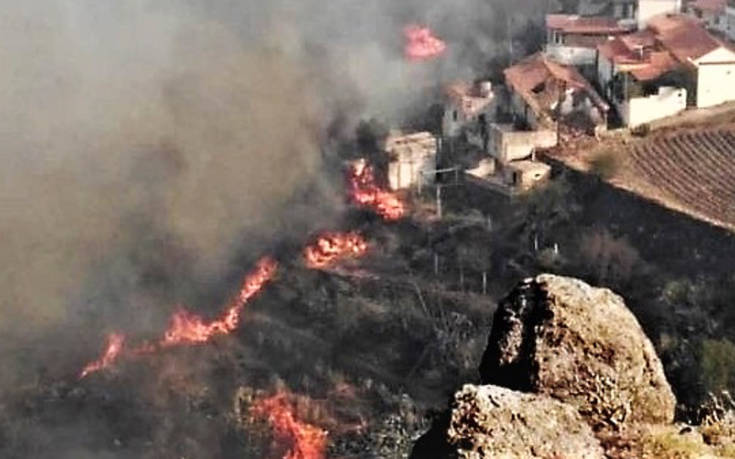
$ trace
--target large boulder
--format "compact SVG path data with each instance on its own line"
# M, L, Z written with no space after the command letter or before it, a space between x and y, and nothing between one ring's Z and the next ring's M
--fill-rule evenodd
M452 402L450 413L434 426L416 445L411 458L420 459L458 458L467 459L502 458L603 458L604 454L591 429L574 407L545 396L518 392L492 385L480 386L467 384L455 395Z
M484 384L494 384L517 390L547 395L575 406L593 427L610 427L633 422L668 423L673 421L676 400L664 375L662 364L633 314L626 307L621 297L606 289L594 288L579 280L551 275L542 275L521 282L501 303L495 314L490 338L480 366L481 379Z

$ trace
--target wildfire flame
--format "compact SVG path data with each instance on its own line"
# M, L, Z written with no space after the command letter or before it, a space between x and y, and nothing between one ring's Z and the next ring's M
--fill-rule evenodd
M125 335L118 333L111 333L108 337L106 349L102 356L97 360L90 363L83 369L80 375L80 379L83 378L89 374L108 367L114 363L122 351L125 340Z
M351 257L355 258L364 255L367 251L368 246L363 237L357 233L353 232L347 233L328 233L321 236L312 244L307 246L304 250L304 256L307 267L314 269L323 269L342 259Z
M289 449L282 459L324 459L327 445L327 432L315 426L299 421L294 413L294 407L287 392L280 392L270 397L257 401L251 408L251 412L254 416L267 419L279 440L289 443Z
M139 355L152 353L160 348L183 344L194 344L208 342L214 335L229 334L239 326L241 314L246 303L253 297L262 290L263 286L273 278L277 269L277 263L269 257L265 257L258 262L254 271L250 273L244 278L239 294L219 319L207 322L203 318L184 309L180 309L173 314L169 327L160 341L154 344L146 342L134 348L128 350L124 350L125 336L119 333L109 334L106 349L101 358L87 365L80 374L80 379L92 373L106 368L113 364L124 352L131 355Z
M445 52L447 46L442 40L435 36L429 28L416 25L409 25L404 28L405 46L404 53L407 58L413 60L424 60L434 58L439 56Z
M377 185L375 179L372 167L363 160L357 162L352 166L350 180L350 193L352 200L361 205L372 208L383 218L387 220L396 220L401 218L405 213L405 208L404 204L396 194L385 190Z
M277 266L276 262L270 258L263 258L258 263L255 270L245 278L238 296L230 307L226 309L221 318L207 323L203 318L184 309L180 309L172 316L170 325L164 335L162 346L170 346L185 343L203 343L209 341L214 335L228 334L238 328L240 321L240 317L246 303L262 289L264 285L274 277Z

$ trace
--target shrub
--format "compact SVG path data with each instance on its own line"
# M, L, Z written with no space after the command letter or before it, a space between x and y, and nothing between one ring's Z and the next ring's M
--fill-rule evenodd
M590 163L591 171L603 180L608 180L615 176L620 167L620 161L618 156L611 150L605 150L594 157Z
M596 282L618 286L626 284L630 279L640 260L637 250L624 238L615 238L609 231L605 230L595 230L583 235L580 242L580 261L587 272Z
M702 342L701 349L701 376L704 387L707 392L719 392L735 389L735 345L725 337L721 339L707 339Z

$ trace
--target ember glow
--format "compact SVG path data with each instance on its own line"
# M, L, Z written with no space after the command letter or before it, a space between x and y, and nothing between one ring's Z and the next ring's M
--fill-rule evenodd
M106 349L101 358L87 365L80 374L80 379L92 373L110 367L122 354L137 355L150 354L163 347L168 347L178 345L203 343L208 341L216 335L229 334L239 326L241 314L247 302L263 289L265 284L272 280L277 270L277 263L272 259L267 257L260 260L256 265L256 269L245 277L238 295L232 303L224 312L219 319L207 322L203 318L184 309L180 309L173 314L169 326L160 342L154 344L145 342L132 349L124 349L125 338L123 334L113 333L109 335Z
M355 163L351 168L350 181L350 196L353 201L363 206L370 207L382 217L387 220L396 220L401 218L405 213L405 205L395 193L387 191L377 185L372 167L363 160Z
M349 258L356 258L365 254L368 248L367 244L363 237L357 233L353 232L347 233L328 233L319 237L313 244L307 246L304 250L304 256L307 267L314 269L322 269L328 267L333 264L342 259Z
M122 351L125 340L125 336L123 334L115 333L111 333L108 338L106 349L102 356L97 360L88 364L82 371L79 378L83 378L89 374L103 369L108 367L114 363Z
M282 457L286 459L324 459L327 445L327 432L315 426L299 421L294 413L294 407L287 392L280 392L273 396L258 401L250 408L253 416L266 419L271 425L278 440L289 444L289 451Z
M440 56L445 52L447 46L442 40L435 36L429 28L416 25L410 25L405 27L404 32L404 36L406 41L405 46L404 53L407 58L413 60L422 60L431 59Z

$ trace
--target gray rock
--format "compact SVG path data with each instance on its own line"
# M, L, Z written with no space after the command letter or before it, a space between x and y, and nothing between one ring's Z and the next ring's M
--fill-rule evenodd
M604 457L603 451L590 428L574 407L545 396L518 392L496 386L465 385L453 398L448 424L436 427L426 435L433 436L433 443L424 438L413 451L413 458L452 458L473 459L496 458L572 458L587 459Z
M522 282L501 302L496 312L490 337L480 368L482 383L499 385L517 390L547 395L575 406L593 427L616 426L631 422L672 423L676 402L654 348L637 321L619 296L607 289L594 288L579 280L551 275L541 275Z

